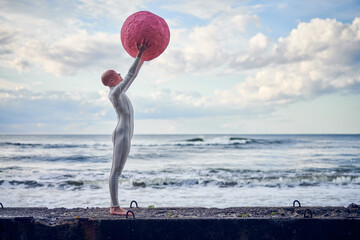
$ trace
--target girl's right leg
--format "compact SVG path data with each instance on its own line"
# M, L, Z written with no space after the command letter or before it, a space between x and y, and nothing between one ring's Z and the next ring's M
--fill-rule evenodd
M123 138L116 136L115 135L114 142L113 158L111 171L110 173L109 184L111 203L111 207L119 207L118 196L118 184L119 178L121 174L127 159L129 153L130 147L130 142Z

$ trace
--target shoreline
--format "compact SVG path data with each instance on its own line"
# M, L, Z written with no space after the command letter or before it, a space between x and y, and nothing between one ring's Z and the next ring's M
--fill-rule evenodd
M360 239L360 206L352 203L348 208L342 207L238 207L220 209L216 208L182 208L176 207L156 208L131 208L136 218L110 215L108 208L75 208L71 209L61 208L50 209L46 208L0 208L0 235L5 239L104 239L117 239L121 232L123 239L253 239Z

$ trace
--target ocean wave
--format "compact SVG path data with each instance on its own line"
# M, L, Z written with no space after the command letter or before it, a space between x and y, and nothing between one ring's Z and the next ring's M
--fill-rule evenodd
M217 146L226 145L236 145L245 144L253 142L253 140L251 139L239 137L215 137L211 138L195 137L197 138L193 138L180 141L175 143L175 145L184 145L188 146L195 145Z
M156 143L134 143L133 146L136 147L169 147L173 146L182 147L188 147L195 146L193 147L202 146L209 146L232 147L239 147L247 145L268 145L281 144L288 143L283 140L265 139L247 138L243 137L225 136L219 137L196 137L185 139L170 142Z
M84 182L80 180L66 180L68 181L64 181L59 184L59 187L62 188L82 188L80 187L84 186Z
M96 189L100 189L101 187L102 182L97 183L93 181L78 180L56 181L54 180L56 179L47 179L49 180L44 182L37 180L0 180L0 184L1 188L12 188L10 189L21 188L27 189L36 188L55 188L59 190L69 190Z
M310 181L294 181L295 179L286 179L280 178L275 181L268 182L263 179L255 179L227 180L200 180L196 179L178 180L165 180L167 179L159 180L160 179L146 181L142 180L135 180L131 182L132 187L137 188L145 188L149 187L154 188L183 187L204 187L213 186L223 188L228 188L239 187L237 188L246 187L267 187L271 188L278 187L278 188L285 187L310 187L314 186L325 185L326 184L322 182ZM354 184L358 184L358 178L354 181L342 179L340 183L334 185L345 185L353 183ZM327 185L331 185L331 182L328 182ZM286 180L291 180L287 182Z
M202 142L205 140L202 138L193 138L189 139L185 140L185 141L190 142Z
M111 159L110 158L106 156L99 156L83 155L79 154L79 155L58 156L49 156L41 154L37 155L31 155L21 156L23 155L18 156L0 157L0 160L13 161L21 161L52 162L107 162ZM0 167L0 171L2 171L1 169Z
M146 172L128 172L124 178L128 180L130 185L136 188L143 187L152 187L156 188L177 187L208 186L229 187L246 187L244 186L255 187L259 186L268 187L309 187L323 185L356 185L360 184L360 169L355 167L350 171L343 171L337 168L324 170L316 172L304 170L303 171L287 170L265 171L246 169L231 169L221 168L209 169L198 171L194 170L186 171L168 169L156 172L152 171Z
M332 182L330 178L329 181L323 181L323 179L315 179L307 180L296 178L285 178L281 177L276 179L272 179L271 181L267 181L267 179L259 178L240 179L236 180L206 179L185 179L181 180L173 179L159 179L135 180L131 181L131 186L135 188L148 188L146 187L155 188L182 187L206 187L213 186L223 188L231 188L235 187L239 188L244 187L267 187L271 188L278 187L278 188L285 187L311 187L323 185L347 185L352 184L359 185L360 177L334 177Z
M305 188L323 186L352 186L357 188L360 184L360 173L346 174L316 174L306 173L274 172L240 171L223 171L219 169L215 171L210 170L199 172L165 172L161 171L156 174L153 172L126 172L121 176L119 187L127 189L150 188L160 189L171 188L202 188L206 187L225 188L241 188L245 187L250 188L262 187L269 188ZM107 188L107 178L83 176L82 178L74 178L75 175L65 175L50 177L51 175L45 178L20 180L18 178L12 179L0 179L0 188L8 188L13 189L22 188L26 189L33 188L54 188L60 190L82 190L89 189L93 190Z
M99 144L74 144L56 143L52 144L48 143L30 143L12 142L0 142L0 147L10 147L29 148L37 148L52 149L71 148L87 148L108 146L109 145Z
M12 170L21 170L22 168L18 166L12 166L8 167L0 168L0 172Z
M25 148L29 148L41 146L43 144L28 143L12 142L1 142L0 145L0 147L7 146L15 146Z
M93 156L77 155L69 155L71 156L53 157L45 157L41 159L41 157L39 160L47 161L52 162L62 161L65 162L69 161L70 162L89 162L94 161L94 157Z
M36 182L38 181L30 180L19 181L17 180L11 180L13 181L9 181L7 182L11 185L23 185L27 188L31 188L42 187L45 185L41 183Z

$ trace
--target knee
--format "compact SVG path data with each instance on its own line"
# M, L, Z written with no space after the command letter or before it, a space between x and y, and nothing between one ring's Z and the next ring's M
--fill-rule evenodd
M110 180L119 179L119 177L121 173L120 171L111 171L110 174Z

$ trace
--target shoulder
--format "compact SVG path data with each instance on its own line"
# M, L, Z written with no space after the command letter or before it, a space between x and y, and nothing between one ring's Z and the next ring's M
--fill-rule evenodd
M110 90L108 96L108 97L110 100L114 98L114 93L113 89L115 88L110 88Z
M109 97L110 101L113 101L120 98L124 93L121 91L117 91L120 89L110 89L110 91L108 95L108 99Z

